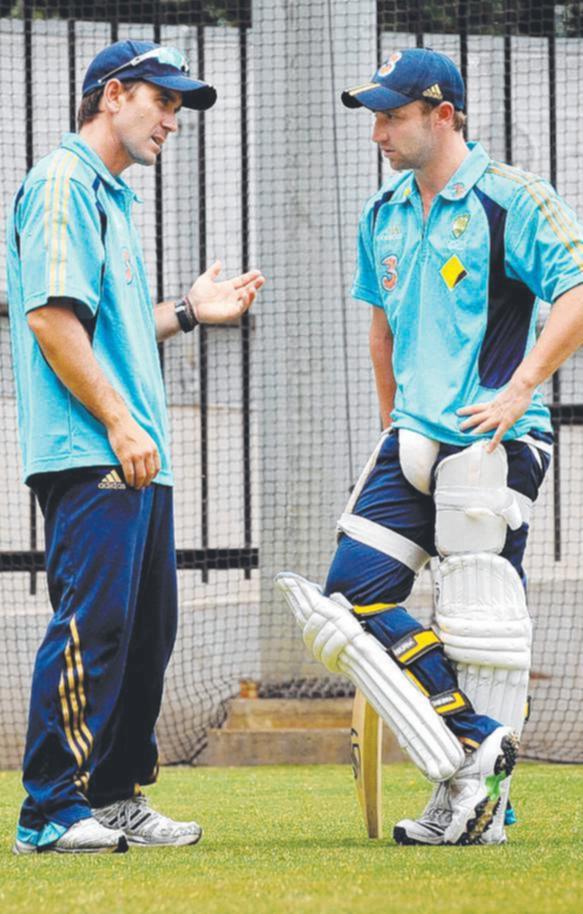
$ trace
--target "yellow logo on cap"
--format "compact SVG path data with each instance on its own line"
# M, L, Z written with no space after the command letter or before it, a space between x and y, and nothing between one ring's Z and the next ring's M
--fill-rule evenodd
M448 288L452 291L468 274L463 264L457 256L453 255L446 262L439 271Z
M440 86L436 83L431 86L423 91L422 95L425 97L441 100L443 100L443 95Z

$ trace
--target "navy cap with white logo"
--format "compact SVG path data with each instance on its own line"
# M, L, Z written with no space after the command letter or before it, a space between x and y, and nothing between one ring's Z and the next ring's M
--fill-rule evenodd
M89 66L84 79L82 93L85 96L96 89L103 87L109 79L115 78L121 81L142 80L181 93L183 107L200 110L208 109L215 103L217 96L216 90L207 83L189 77L189 64L182 52L175 48L162 46L150 41L127 40L117 42L105 48L95 57Z
M345 90L342 94L342 101L345 106L351 108L365 107L374 111L384 111L404 106L418 100L424 100L438 102L446 101L451 102L456 110L463 111L465 106L465 91L462 76L453 61L448 57L431 49L414 48L395 52L379 67L368 83Z

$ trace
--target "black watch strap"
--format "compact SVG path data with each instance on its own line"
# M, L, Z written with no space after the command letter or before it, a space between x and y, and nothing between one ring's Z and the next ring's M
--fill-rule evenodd
M189 333L197 326L198 322L191 304L187 297L185 296L175 303L175 313L181 328L184 333Z

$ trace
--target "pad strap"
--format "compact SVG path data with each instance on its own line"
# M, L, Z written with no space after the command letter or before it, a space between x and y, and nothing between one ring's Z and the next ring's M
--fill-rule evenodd
M358 515L343 513L338 522L338 529L352 538L369 546L399 561L411 570L417 574L425 565L430 560L430 556L424 549L405 537L392 530Z
M463 710L473 710L472 705L467 696L459 689L443 692L430 697L430 701L434 709L440 716L445 717L458 713Z
M528 434L526 434L519 437L517 440L525 442L532 448L534 448L548 455L552 458L553 452L553 446L551 443L540 440Z
M390 652L394 659L402 666L407 666L419 659L433 649L438 648L442 646L442 642L433 629L429 628L415 633L406 635L398 641L390 648Z
M392 429L388 427L381 435L372 453L362 471L353 489L348 502L345 508L345 513L350 514L353 510L368 478L376 465L380 451L387 437L392 433Z

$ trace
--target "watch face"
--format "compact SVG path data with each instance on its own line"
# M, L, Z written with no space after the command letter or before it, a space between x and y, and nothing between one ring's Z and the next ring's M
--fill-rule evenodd
M175 303L175 313L181 328L183 332L187 333L192 331L198 322L195 317L192 308L186 298L183 298Z

